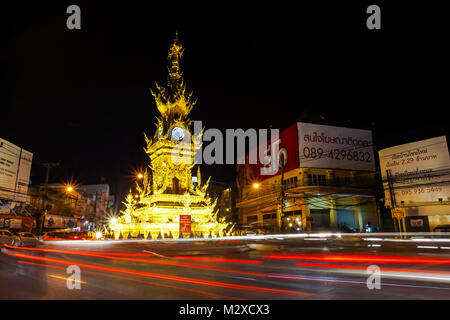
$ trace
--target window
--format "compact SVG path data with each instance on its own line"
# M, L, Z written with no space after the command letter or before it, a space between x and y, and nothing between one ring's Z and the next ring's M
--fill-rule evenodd
M318 175L318 184L321 185L326 185L326 179L325 175Z
M172 189L173 193L178 194L179 194L179 179L175 177L172 180Z
M326 176L324 175L308 174L308 185L326 185Z
M293 188L298 186L298 177L296 176L294 177L293 177L283 180L283 183L284 189L288 189Z
M274 214L267 214L263 215L263 220L274 219L276 219L276 215L277 217L276 213Z
M334 176L333 179L334 184L336 185L340 185L340 178L336 176Z

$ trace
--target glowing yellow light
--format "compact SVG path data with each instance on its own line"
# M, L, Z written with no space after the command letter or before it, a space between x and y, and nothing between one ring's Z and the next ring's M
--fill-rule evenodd
M95 233L95 239L102 239L103 237L103 233L99 231L98 231L96 232Z
M66 186L66 191L68 192L72 192L73 191L73 187L72 186L68 186L67 188Z
M54 278L68 281L69 279L69 278L64 277L56 275L51 275L51 274L47 276ZM87 284L88 283L80 280L70 278L70 282L71 281L76 282L83 284Z
M257 189L258 188L260 187L260 184L258 183L253 183L253 188Z
M108 221L112 224L114 224L118 222L118 219L114 217L112 218Z
M144 177L142 173L138 173L137 176L138 179L142 179Z

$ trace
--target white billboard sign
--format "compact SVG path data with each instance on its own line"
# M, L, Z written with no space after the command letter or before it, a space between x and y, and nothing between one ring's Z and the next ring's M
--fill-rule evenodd
M74 218L48 214L48 215L45 216L44 223L44 227L47 228L73 228L77 227L77 219Z
M385 193L386 205L392 207L395 205L400 206L402 201L406 204L421 202L434 202L439 201L439 198L445 201L450 201L450 187L448 180L450 165L450 161L447 143L445 136L433 138L424 140L387 148L379 151L380 165ZM391 192L394 194L395 204L391 204Z
M372 140L372 132L369 130L365 130L322 125L306 123L297 123L299 143L299 161L300 167L311 168L319 168L342 169L373 171L375 170L374 155Z
M22 202L26 201L33 154L5 140L0 138L0 199L16 201Z

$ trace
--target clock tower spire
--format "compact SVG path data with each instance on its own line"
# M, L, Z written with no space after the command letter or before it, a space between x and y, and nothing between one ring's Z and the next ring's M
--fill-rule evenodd
M191 133L188 115L195 103L192 99L192 93L187 93L182 74L180 64L184 52L176 32L175 39L170 47L168 57L169 62L167 86L163 87L156 85L157 91L152 93L161 116L157 121L155 134L151 140L144 134L146 142L144 149L150 159L151 176L145 171L143 180L137 182L136 188L140 194L138 203L126 209L118 221L110 224L116 238L123 237L137 237L141 234L146 238L150 235L154 238L169 236L175 238L187 236L204 237L223 235L230 224L217 221L216 199L209 197L206 192L209 184L209 180L202 184L199 170L197 185L192 182L192 169L195 165L194 158L194 151L201 146L200 140L201 134L194 137ZM181 228L181 223L190 220L190 232L186 232L186 227Z

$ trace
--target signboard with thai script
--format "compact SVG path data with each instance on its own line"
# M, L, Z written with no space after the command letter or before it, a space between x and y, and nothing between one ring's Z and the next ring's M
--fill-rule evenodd
M410 143L384 149L379 151L380 165L385 193L386 205L392 207L401 203L408 204L422 202L426 202L450 201L450 190L449 179L450 161L447 142L445 136L438 137ZM394 201L391 201L391 193L394 197Z
M190 234L191 232L191 215L180 215L179 218L179 224L180 222L179 230L180 234Z
M2 199L23 202L27 201L27 194L33 154L5 140L0 138L0 198Z
M297 123L298 131L298 139L299 161L300 167L305 168L319 168L342 169L373 171L375 170L374 155L372 140L372 132L369 130L356 129L315 124L307 123Z

